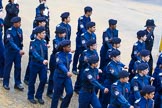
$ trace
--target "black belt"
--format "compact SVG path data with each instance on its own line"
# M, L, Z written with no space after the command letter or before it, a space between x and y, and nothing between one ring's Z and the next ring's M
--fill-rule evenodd
M92 89L82 88L82 90L90 93L92 93L96 90Z

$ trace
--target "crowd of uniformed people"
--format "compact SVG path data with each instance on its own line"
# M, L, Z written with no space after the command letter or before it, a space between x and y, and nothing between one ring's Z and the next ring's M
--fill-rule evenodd
M39 4L36 8L36 14L33 23L33 29L30 37L29 54L28 52L29 57L25 75L23 80L26 85L28 85L27 99L33 104L44 104L43 93L45 92L48 97L52 99L51 104L51 108L57 108L59 100L61 99L61 103L60 108L68 108L69 105L74 92L79 95L78 100L79 108L91 108L89 107L98 108L162 108L162 54L160 54L155 69L153 69L153 63L152 50L154 42L154 30L156 26L153 19L149 19L146 21L145 30L139 30L137 33L137 42L134 43L132 50L130 63L128 67L120 61L120 53L119 48L122 41L118 35L118 31L116 28L117 20L113 19L108 20L109 27L104 31L102 36L103 40L99 55L97 51L97 37L95 33L96 23L91 21L92 7L88 6L84 7L84 15L78 18L78 21L76 37L76 47L75 51L71 50L71 39L70 12L63 12L61 15L62 22L56 26L55 35L54 39L50 38L49 19L49 9L46 4L46 0L39 0ZM23 49L23 31L21 28L21 19L19 16L19 6L16 0L9 0L5 8L6 12L6 15L4 19L0 18L0 78L3 78L3 88L10 91L10 75L13 62L14 64L14 80L15 78L14 88L21 91L24 89L21 78L21 58L25 53ZM73 88L72 80L71 78L73 74L78 76ZM48 52L49 44L50 40L53 42L52 52ZM39 77L39 83L38 88L35 87L37 76ZM3 11L2 0L0 2L0 11ZM47 91L43 91L46 83L48 83ZM50 74L47 78L47 71L49 68ZM72 62L72 71L70 71L70 65ZM75 55L72 57L72 52ZM98 66L100 60L100 66Z

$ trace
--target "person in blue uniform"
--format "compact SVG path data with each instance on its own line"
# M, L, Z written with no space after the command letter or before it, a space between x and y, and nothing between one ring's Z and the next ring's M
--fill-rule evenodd
M28 99L32 104L36 104L37 102L34 98L34 94L35 96L35 97L38 101L40 104L44 104L44 101L42 97L44 90L45 85L47 81L47 69L48 59L47 46L45 40L44 41L45 35L45 28L43 27L37 27L35 30L36 35L37 35L35 40L32 43L30 49L31 55L30 72L29 82L28 89ZM37 75L39 75L39 78L40 82L38 86L38 88L36 94L35 93L35 86Z
M103 86L97 81L98 79L98 72L99 70L97 68L99 59L100 58L94 55L93 55L88 58L88 61L89 65L84 71L82 77L82 85L81 89L79 93L79 99L78 97L79 104L79 108L89 108L90 104L93 108L102 108L102 107L99 101L95 92L95 87L99 88L102 92L107 93L108 93L109 90Z
M110 53L114 50L115 50L119 49L121 41L121 39L117 37L113 37L115 38L112 38L111 44L112 42L112 48L108 49L105 59L106 61L104 65L106 65L102 67L104 68L111 60L110 55Z
M53 92L53 77L54 71L56 67L56 57L55 59L56 55L56 54L59 50L59 46L62 41L65 40L66 33L66 29L64 27L60 26L58 27L56 27L56 32L55 30L56 35L54 40L53 38L53 49L52 53L50 57L49 67L50 71L49 79L48 83L47 96L51 98L52 100Z
M2 40L3 32L3 30L4 22L2 18L0 18L0 53L1 51L0 56L0 78L4 78L3 77L4 70L3 72L4 68L4 61L5 63L4 56L4 44ZM1 12L0 14L2 14Z
M28 64L26 70L26 72L24 78L24 82L27 86L29 82L30 72L30 64L31 56L30 47L34 39L36 39L36 35L35 31L36 27L32 30L32 34L30 36L31 42L30 40L29 51L29 57ZM38 17L35 19L37 22L37 27L41 27L39 26L45 27L46 23L45 21L45 17Z
M96 40L92 40L94 39L87 41L86 46L87 44L87 50L84 50L79 59L79 63L78 70L79 68L79 73L76 80L74 88L74 91L78 94L80 90L81 86L81 77L85 68L89 65L87 60L90 56L94 55L98 57L98 54L96 50L97 50Z
M103 82L103 85L108 88L110 92L107 94L103 94L101 101L102 105L102 108L107 108L107 106L110 102L111 89L111 85L119 79L119 74L124 68L127 69L127 65L126 67L122 62L121 64L120 57L120 51L118 50L113 50L110 54L111 59L112 59L109 64L108 63L104 70L104 74L105 78Z
M129 64L129 70L128 70L130 73L130 80L133 78L135 73L133 69L134 67L134 63L138 60L140 59L140 51L147 48L145 48L145 43L147 36L146 38L146 34L145 31L141 30L137 32L137 36L138 40L133 46L133 47L131 55L131 60Z
M153 77L156 79L159 73L160 71L161 73L162 67L162 53L160 53L157 61L156 66L154 70Z
M45 27L46 25L46 18L44 17L36 17L35 20L34 20L36 25L35 26L33 29L31 36L30 34L30 39L33 40L36 38L36 34L34 32L35 28L39 26Z
M6 34L7 29L11 27L12 26L12 22L10 22L12 18L18 16L19 12L19 4L15 3L16 0L10 0L7 2L10 2L6 5L5 9L6 11L6 15L4 19L4 32L5 36Z
M63 91L65 87L66 95L62 101L61 106L60 104L60 108L67 108L69 106L73 93L73 89L71 77L72 77L72 72L70 72L70 64L72 60L72 54L70 53L71 51L71 41L67 40L63 40L65 41L61 41L59 49L60 53L59 51L56 55L56 67L54 73L53 79L54 83L54 92L51 105L51 108L58 108L58 103L59 99L63 92Z
M140 59L138 60L134 63L134 67L133 72L134 70L134 75L136 75L137 71L136 71L139 64L144 63L146 63L148 66L149 68L148 62L150 58L150 51L145 49L141 51L140 52Z
M111 100L110 104L108 108L135 108L129 103L128 98L129 100L130 90L130 83L128 82L129 78L129 73L126 71L124 70L120 72L119 75L119 80L116 82L112 84L111 89Z
M152 19L148 19L146 22L146 26L145 24L146 29L144 30L146 34L147 38L145 42L146 46L146 49L150 51L151 52L150 55L149 65L150 69L149 71L149 75L152 76L153 64L152 50L154 43L154 30L156 26L154 23L154 20Z
M150 85L148 85L144 87L143 88L141 92L142 96L140 99L136 100L134 104L134 108L157 108L159 107L154 107L154 102L153 98L155 93L155 87Z
M89 22L91 22L91 18L90 17L92 14L92 7L88 6L87 5L84 9L84 15L79 18L78 21L77 33L75 34L77 35L76 38L76 47L73 59L72 73L73 71L74 74L78 74L77 69L78 60L80 55L83 51L82 49L81 51L82 47L82 43L81 34L85 33L87 31L86 24Z
M106 60L105 56L106 58L106 53L108 50L108 49L112 48L112 43L111 45L112 38L117 37L118 37L118 30L116 28L117 20L111 19L109 19L108 23L109 21L109 28L107 28L107 30L103 32L102 39L103 39L102 46L100 52L100 59L101 57L100 62L100 69L102 69L103 71L103 69L106 64Z
M161 108L162 106L162 102L161 104L162 100L162 53L160 53L160 54L157 61L156 66L154 70L153 76L155 79L153 83L153 84L156 88L155 93L155 98L154 96L155 102L155 108Z
M87 30L87 32L86 32L81 35L82 45L82 49L83 51L87 49L87 44L86 46L87 41L92 40L96 40L96 34L94 33L96 29L95 26L96 25L95 22L89 22L86 24Z
M155 79L153 83L153 87L154 85L156 89L155 90L155 98L154 96L155 102L155 108L161 108L162 106L162 102L161 104L162 100L162 69L160 66L157 73L157 70L156 73L156 77L154 74L155 78L154 76Z
M22 54L23 56L25 52L23 50L23 33L21 27L20 29L21 23L21 18L19 17L13 17L11 20L11 21L13 24L13 26L6 31L6 35L4 37L5 53L5 64L4 68L3 83L3 87L7 90L9 90L10 89L9 84L10 74L12 66L13 62L14 64L14 74L15 84L14 88L20 90L21 92L24 88L21 83L21 60Z
M151 83L154 79L153 77L148 76L148 67L149 69L148 64L144 63L140 63L142 64L139 64L137 68L137 72L138 72L136 76L132 78L134 79L131 80L131 93L130 98L129 100L132 105L135 101L136 100L140 98L141 98L140 89L141 91L143 87L147 85L150 85Z
M46 19L46 25L45 26L46 30L46 34L45 39L47 44L49 44L50 39L50 35L49 22L50 21L49 10L48 6L46 4L46 0L39 0L40 4L39 5L36 9L36 13L35 18L38 17L45 17ZM34 21L33 24L33 28L37 27L36 26L36 21Z
M95 22L88 22L86 25L87 30L88 31L82 34L81 35L81 48L80 46L81 54L85 49L86 51L87 47L86 43L90 40L96 40L96 34L94 33L96 29L95 26ZM73 71L72 70L73 74L78 75L78 72L77 71Z
M57 27L61 26L65 28L66 28L66 35L65 39L70 40L71 36L71 27L69 23L70 21L70 13L69 12L66 12L62 13L60 17L62 18L62 22L58 25L57 26Z

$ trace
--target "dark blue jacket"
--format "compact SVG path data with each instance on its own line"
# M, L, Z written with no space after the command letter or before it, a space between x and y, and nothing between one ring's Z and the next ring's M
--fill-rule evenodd
M10 22L12 18L18 16L19 10L19 4L9 3L8 3L5 8L6 10L6 16L4 20L5 25L9 26L10 28L12 25L12 23Z
M118 81L112 84L111 91L111 100L110 105L112 105L116 108L129 108L131 106L128 101L130 92L130 84L128 83L123 83L118 80Z
M161 53L158 58L155 69L153 75L154 78L156 79L159 73L160 71L161 73L162 67L162 53Z
M134 64L134 69L133 70L136 74L137 72L136 73L137 69L138 65L142 63L146 63L148 66L149 68L148 62L144 61L140 59L141 60L137 60Z
M83 16L81 16L78 20L77 34L77 36L80 36L81 34L86 32L87 31L86 24L91 21L91 18L90 17L86 17L85 15Z
M125 65L124 64L120 62L116 62L112 60L109 64L105 67L104 72L106 78L104 83L108 86L110 86L111 85L119 79L118 74L119 76L119 71L120 73Z
M134 102L134 101L140 98L141 98L140 89L141 91L143 87L147 85L150 85L150 79L151 77L147 75L146 76L142 76L138 74L134 77L133 78L131 81L131 93L130 100L133 104Z
M70 53L68 53L61 51L57 53L56 56L56 66L55 73L57 77L64 78L68 77L67 75L67 71L68 73L70 69L70 64L72 60L72 54Z
M71 34L71 26L68 24L66 24L62 22L57 26L61 26L65 28L66 30L66 34L65 39L70 40Z
M50 29L49 29L49 21L50 19L49 19L49 8L45 5L45 10L43 10L43 13L41 12L40 5L36 8L36 16L35 16L35 19L36 17L45 17L46 18L46 25L45 25L45 28L46 28L46 36L45 36L45 39L48 45L49 42L50 41ZM34 28L39 25L36 25L36 21L35 20L33 21L33 28ZM46 12L47 12L47 13ZM46 14L45 14L46 13Z
M149 33L147 30L143 30L146 32L147 38L145 42L146 46L146 49L150 51L151 52L153 47L154 41L154 35L153 31Z
M97 81L99 77L98 74L98 69L97 68L93 68L90 66L89 66L84 70L82 78L82 88L86 90L95 90L96 87L102 90L102 91L106 88L104 87Z
M86 32L81 35L82 45L83 49L86 50L87 48L87 44L86 46L87 41L91 40L92 39L96 40L96 35L97 34L93 33Z
M115 29L113 30L109 28L107 30L103 32L103 36L102 37L103 41L103 45L107 47L107 48L111 48L112 47L111 43L110 43L112 38L117 37L118 37L118 30Z
M133 46L132 53L131 54L131 58L135 61L139 60L140 58L139 54L141 50L142 51L144 48L145 50L145 42L142 42L142 43L139 41L137 41Z
M58 52L58 48L61 41L65 40L65 38L60 38L60 37L56 35L55 38L54 40L53 38L53 52L52 50L53 54L56 54Z
M135 101L134 108L154 108L154 100L150 99L146 99L143 97L141 97L141 98Z
M13 52L19 52L23 47L23 33L21 28L16 28L13 26L6 31L6 34L4 38L4 43L6 50Z
M79 59L79 64L78 68L79 70L84 69L88 66L87 60L90 56L94 55L98 57L99 57L97 51L95 50L90 50L89 48L86 50L84 50Z
M31 61L36 63L42 65L44 60L48 60L48 50L47 52L48 48L47 50L47 45L44 39L40 40L39 39L35 39L31 44L30 51L32 55L31 56Z

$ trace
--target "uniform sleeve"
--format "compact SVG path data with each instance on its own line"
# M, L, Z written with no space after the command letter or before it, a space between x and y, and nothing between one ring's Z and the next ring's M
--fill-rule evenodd
M119 105L124 106L126 107L124 108L129 108L131 105L129 103L118 89L116 85L113 84L112 86L111 95L116 98L119 103Z
M19 5L17 4L9 4L6 6L6 10L7 14L8 14L12 15L17 16L19 12Z
M138 82L137 83L136 79L133 79L131 85L132 85L134 94L135 100L137 100L142 97L141 96L140 94Z
M14 48L14 50L19 52L20 50L20 48L15 44L12 36L9 32L8 30L7 33L5 34L7 34L6 38L7 46L11 47L13 50Z
M90 83L96 87L102 90L102 91L106 88L104 87L93 77L89 71L85 72L87 73L86 76Z
M105 73L110 73L112 75L116 78L118 78L118 72L116 72L116 71L112 65L111 64L107 66L107 72Z
M102 38L103 36L103 44L107 46L109 48L113 47L112 46L112 43L111 45L110 40L108 36L106 31L104 31L103 34Z
M32 33L30 36L30 39L33 40L36 38L35 28L34 30L33 28Z
M137 60L141 60L140 59L138 48L136 44L133 46L132 58L137 61Z
M58 55L56 55L56 62L58 69L62 71L64 74L67 74L68 70L66 66L64 64L62 59L64 59Z
M120 66L124 68L125 67L125 63L124 65L121 61L120 64Z
M137 68L140 63L141 62L137 61L134 63L133 71L136 73Z
M86 28L83 23L83 17L80 17L78 21L78 23L80 27L80 31L83 33L85 33L87 31Z
M40 12L39 5L36 9L36 17L40 17L41 15L41 10Z
M81 36L82 42L81 40L82 46L85 50L86 48L87 50L86 39L84 32Z
M159 66L162 65L162 54L160 54L158 58L157 64L158 68L162 68Z
M36 49L38 46L34 46L36 45L32 42L30 47L30 51L32 55L34 58L42 63L43 63L44 59L44 58L40 56Z

